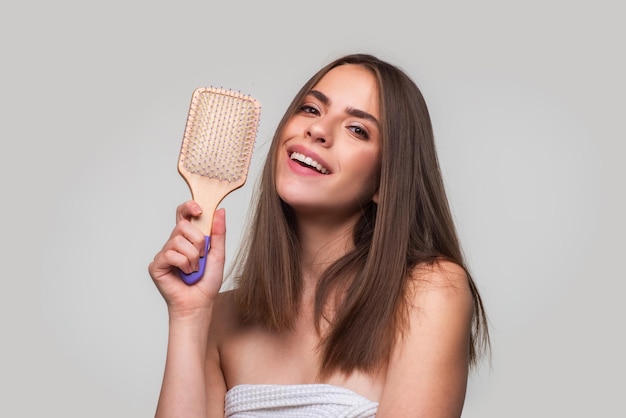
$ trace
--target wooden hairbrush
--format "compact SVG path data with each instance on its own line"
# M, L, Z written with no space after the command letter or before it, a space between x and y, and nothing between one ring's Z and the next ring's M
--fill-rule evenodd
M179 271L183 281L190 285L201 279L204 273L206 262L206 256L210 247L210 239L213 215L221 201L232 191L243 186L246 181L259 123L260 115L260 105L257 100L234 91L211 87L200 87L193 92L178 162L178 171L190 188L193 198L203 209L202 215L191 221L205 233L205 256L201 258L199 270L189 274Z

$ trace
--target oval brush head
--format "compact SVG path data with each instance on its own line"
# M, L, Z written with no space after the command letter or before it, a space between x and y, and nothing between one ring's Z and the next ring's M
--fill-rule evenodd
M257 100L234 91L211 87L197 88L193 93L178 163L178 170L190 188L193 198L203 209L203 214L198 218L194 218L193 222L206 234L206 252L208 252L213 214L225 196L245 183L259 123L260 113L260 106ZM181 271L181 277L188 285L196 282L203 276L206 256L200 260L200 269L188 275Z

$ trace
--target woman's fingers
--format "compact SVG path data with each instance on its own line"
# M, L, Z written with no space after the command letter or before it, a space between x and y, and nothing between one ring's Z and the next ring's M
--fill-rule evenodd
M204 256L205 246L205 236L203 232L189 221L183 218L176 225L170 236L170 240L174 243L182 243L181 238L193 245L200 256Z
M201 215L204 212L197 202L191 200L179 205L176 210L176 226L170 235L170 239L180 234L193 244L201 256L204 256L205 248L205 234L192 223L192 219ZM194 268L198 269L198 263L196 262Z
M210 250L206 256L206 266L204 274L201 280L189 287L180 277L180 271L189 274L200 269L200 256L205 256L205 234L190 221L202 211L198 204L190 201L179 206L176 212L177 222L170 236L162 248L155 256L149 267L149 272L157 287L167 303L171 314L206 309L216 297L221 287L224 275L225 253L225 211L221 208L214 213L213 219Z
M176 212L176 220L177 224L181 219L191 220L193 217L197 217L201 215L203 211L201 207L197 202L192 200L185 202L177 207Z

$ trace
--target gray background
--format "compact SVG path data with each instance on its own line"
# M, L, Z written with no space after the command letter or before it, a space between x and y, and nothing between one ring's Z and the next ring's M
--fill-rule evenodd
M470 266L482 292L491 323L494 354L491 367L485 362L470 379L464 417L623 417L625 361L622 253L624 249L624 121L626 93L624 51L626 32L618 1L428 2L386 1L243 2L110 0L105 2L41 1L1 6L0 35L2 62L0 85L2 280L0 311L0 417L152 417L159 390L166 346L167 320L165 306L147 275L147 265L172 228L175 207L191 195L175 169L191 93L196 86L212 85L235 89L256 97L263 105L261 125L249 183L223 202L228 212L229 258L235 252L255 178L275 125L296 90L318 67L347 52L370 52L401 66L417 81L429 103L450 200Z

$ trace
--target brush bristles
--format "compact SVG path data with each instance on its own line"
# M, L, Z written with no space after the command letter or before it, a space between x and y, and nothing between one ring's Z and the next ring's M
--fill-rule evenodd
M259 110L257 102L249 97L232 91L212 88L205 88L197 91L192 100L188 123L181 152L182 162L187 171L202 176L229 182L236 182L247 175L248 166L253 148L258 126L258 118Z

